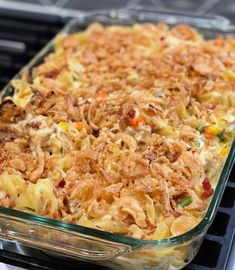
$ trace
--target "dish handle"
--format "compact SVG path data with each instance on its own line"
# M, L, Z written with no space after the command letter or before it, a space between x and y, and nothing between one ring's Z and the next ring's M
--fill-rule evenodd
M11 241L15 241L26 246L29 246L37 249L41 249L74 258L89 261L94 261L109 260L113 258L127 253L131 251L131 246L110 241L94 236L87 235L84 233L73 232L65 229L56 229L50 226L39 224L33 221L27 221L23 219L1 214L0 217L0 237Z

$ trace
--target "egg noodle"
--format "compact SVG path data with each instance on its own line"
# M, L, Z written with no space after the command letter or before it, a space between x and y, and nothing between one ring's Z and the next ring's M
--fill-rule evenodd
M140 239L161 239L182 234L197 225L204 215L215 188L234 135L235 121L235 39L220 37L207 41L193 28L183 24L170 29L164 24L141 24L130 26L113 26L105 27L99 24L93 24L86 31L73 34L62 34L58 36L54 52L47 56L42 64L33 69L32 74L25 72L22 78L13 81L14 95L2 100L0 107L0 205L37 214L71 223L129 236Z

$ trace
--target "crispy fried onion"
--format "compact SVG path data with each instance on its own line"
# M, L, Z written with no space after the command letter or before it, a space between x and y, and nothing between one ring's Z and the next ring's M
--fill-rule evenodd
M219 38L207 42L191 27L181 25L169 30L165 25L145 24L133 27L106 27L96 24L84 32L60 37L55 52L50 54L41 65L35 68L32 77L17 80L18 88L24 93L26 84L27 100L23 94L17 101L17 95L2 101L0 107L0 205L32 212L72 223L112 232L122 233L140 239L161 238L171 236L170 229L173 220L187 216L201 217L209 201L202 196L203 192L202 180L207 177L215 179L222 166L225 156L219 156L221 144L227 144L227 139L232 133L231 128L234 121L234 103L235 59L234 40ZM211 123L214 134L203 134ZM181 205L186 198L186 205Z

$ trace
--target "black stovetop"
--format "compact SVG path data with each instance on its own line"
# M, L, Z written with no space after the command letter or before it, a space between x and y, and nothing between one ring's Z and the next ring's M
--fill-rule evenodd
M0 89L10 80L12 76L18 72L20 68L24 66L61 28L65 23L67 19L58 15L33 14L29 12L19 11L27 6L21 6L11 5L11 1L3 1L5 4L2 9L0 0ZM214 221L207 234L198 254L194 260L186 269L189 270L225 270L230 253L234 237L235 219L235 167L234 167L225 190L221 203ZM198 13L211 8L211 12L219 12L233 19L233 11L235 14L235 1L228 1L210 0L206 2L202 0L195 1L179 0L176 1L172 0L163 1L157 0L142 1L136 0L122 0L118 1L114 0L96 1L77 1L59 1L60 3L64 2L66 8L71 9L78 8L82 10L87 10L93 7L106 8L112 7L113 8L127 7L153 6L158 8L169 7L180 10L184 7L185 10L198 10ZM31 249L4 241L0 247L0 262L16 265L29 269L51 270L95 269L106 269L102 267L82 262L72 261L67 258L56 258L42 251ZM18 4L21 2L29 2L42 3L49 2L44 0L32 1L14 1ZM217 4L212 7L212 2Z

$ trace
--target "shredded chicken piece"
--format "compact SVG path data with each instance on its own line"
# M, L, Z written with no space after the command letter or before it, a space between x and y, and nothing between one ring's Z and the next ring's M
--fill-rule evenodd
M146 220L146 216L143 209L142 209L137 200L131 197L121 197L118 203L118 206L121 211L128 214L133 217L133 218L138 226L142 228L145 228L147 225Z
M38 167L32 172L30 177L30 181L34 182L38 179L39 179L42 174L44 170L45 164L45 154L43 150L41 145L43 141L45 141L48 137L49 139L50 134L45 134L43 137L41 136L36 137L33 144L31 144L32 148L32 151L35 151L38 161Z
M38 165L37 169L33 171L30 177L30 180L33 182L35 182L42 174L43 173L45 164L44 153L42 150L40 145L39 144L37 145L35 150L37 155L38 161Z

